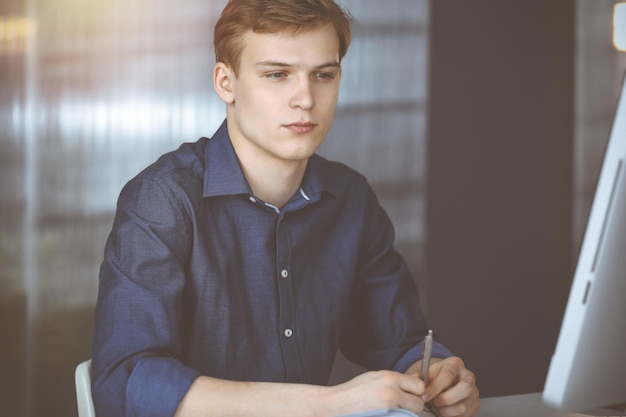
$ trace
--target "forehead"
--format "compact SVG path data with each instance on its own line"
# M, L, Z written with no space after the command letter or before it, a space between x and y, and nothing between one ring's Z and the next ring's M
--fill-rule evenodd
M339 40L336 32L332 25L325 25L318 28L314 28L297 34L288 32L268 33L256 33L252 31L246 32L243 37L243 47L241 59L241 65L254 65L260 62L275 61L273 62L297 63L317 65L321 62L339 62Z

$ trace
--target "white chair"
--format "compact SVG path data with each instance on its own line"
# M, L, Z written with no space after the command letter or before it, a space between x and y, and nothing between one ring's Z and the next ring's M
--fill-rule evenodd
M76 395L77 399L78 413L78 417L95 417L95 411L92 398L91 389L91 360L86 361L81 363L76 367L75 374Z

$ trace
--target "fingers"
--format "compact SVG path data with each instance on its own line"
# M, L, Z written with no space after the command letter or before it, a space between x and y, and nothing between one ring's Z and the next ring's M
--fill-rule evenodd
M474 386L462 382L445 391L432 401L433 406L438 410L441 417L457 417L461 416L466 417L472 416L478 411L480 404L479 394L478 389Z
M463 361L457 357L451 357L433 364L430 370L428 384L424 398L426 402L440 395L444 391L455 385L459 379L459 375L465 368Z
M423 411L424 405L422 397L425 391L425 385L418 377L391 371L374 371L364 373L350 381L339 386L341 400L350 402L355 411L370 410L388 408L402 408L417 413Z
M409 375L398 373L394 373L398 380L398 387L404 392L417 396L421 398L426 392L426 387L424 381L417 377Z
M425 385L423 381L417 377L403 374L396 374L398 379L397 383L400 390L400 394L397 400L398 401L397 406L400 408L412 411L418 413L424 409L424 402L422 398L425 392Z
M435 404L440 406L450 404L455 404L473 395L477 389L475 385L475 378L473 373L465 369L462 369L456 378L449 380L446 377L446 381L450 381L447 387L444 387L434 399Z
M471 416L477 411L480 405L479 392L475 384L475 375L470 371L466 369L462 359L455 357L451 357L435 364L429 376L429 381L423 401L428 402L432 400L432 404L438 411L442 417Z
M386 407L389 408L399 408L403 409L408 410L416 414L420 413L424 408L425 405L423 401L420 396L416 396L411 394L406 394L406 393L398 398L398 402L396 406L392 407Z
M425 385L423 381L415 376L411 376L391 371L380 371L371 373L372 377L377 379L378 393L373 395L379 395L381 400L387 408L399 407L413 410L417 408L421 411L424 403L422 397L425 392Z
M479 409L480 405L480 401L477 397L475 400L471 401L468 399L453 405L442 407L435 407L437 414L441 417L471 417L475 415Z

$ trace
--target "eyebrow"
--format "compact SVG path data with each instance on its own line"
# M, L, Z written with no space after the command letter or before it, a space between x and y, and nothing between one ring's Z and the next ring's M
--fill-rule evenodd
M290 68L295 66L295 65L279 61L271 60L265 60L267 61L262 61L255 64L255 66L260 67L273 67ZM336 68L340 68L340 63L335 61L331 61L333 62L329 62L313 67L316 69L327 68L331 67Z

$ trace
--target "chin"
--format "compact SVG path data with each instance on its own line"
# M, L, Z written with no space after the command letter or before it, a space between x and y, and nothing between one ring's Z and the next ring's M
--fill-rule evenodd
M278 152L277 155L281 158L288 161L300 161L305 160L312 156L316 152L317 147L313 148L314 147L309 147L305 148L292 149L288 150L283 149L282 152Z
M293 145L296 145L290 148L283 149L283 155L287 156L291 156L289 159L299 160L308 158L314 154L320 146L322 142L321 140L314 140L308 137L305 143L298 143Z

